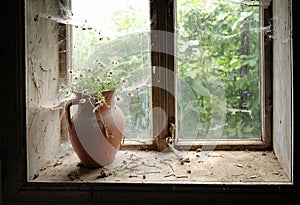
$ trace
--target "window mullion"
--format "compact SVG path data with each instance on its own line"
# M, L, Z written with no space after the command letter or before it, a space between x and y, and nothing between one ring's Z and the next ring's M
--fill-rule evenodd
M261 33L261 45L262 52L261 50L262 61L261 65L262 67L261 71L262 75L261 82L262 88L261 92L264 96L260 99L264 102L260 103L264 106L261 107L262 111L262 121L263 121L262 125L263 127L262 132L263 141L267 147L272 147L272 131L273 127L272 122L272 112L273 96L272 98L273 92L273 82L272 78L273 72L273 56L272 58L273 45L272 38L269 37L273 34L271 32ZM263 9L261 7L261 26L264 27L268 26L271 22L272 15L272 6L267 7L269 8Z
M152 64L152 106L153 110L152 115L152 123L154 143L158 151L162 151L167 148L166 137L169 136L169 130L168 128L171 123L175 123L175 94L174 57L174 0L155 0L151 2L151 26Z

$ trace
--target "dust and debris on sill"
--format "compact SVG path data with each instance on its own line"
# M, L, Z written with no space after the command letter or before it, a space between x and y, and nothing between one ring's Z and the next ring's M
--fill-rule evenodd
M223 183L221 184L239 183L288 184L291 182L278 161L273 151L203 151L199 150L182 152L183 157L179 158L177 153L171 152L144 151L134 150L119 150L113 163L101 168L89 168L84 166L80 161L76 154L71 150L65 153L57 159L48 161L46 165L39 170L29 181L36 182L66 182L113 183L197 183L201 184L210 183Z

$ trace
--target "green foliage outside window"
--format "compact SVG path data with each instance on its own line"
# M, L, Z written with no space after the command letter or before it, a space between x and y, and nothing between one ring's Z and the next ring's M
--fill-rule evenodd
M223 137L236 139L245 138L256 138L260 137L260 102L259 94L260 88L259 84L260 80L259 57L259 33L256 32L259 25L259 6L246 6L245 4L233 3L230 1L208 1L204 4L205 1L187 0L182 0L179 5L178 22L177 26L179 34L183 36L179 42L179 60L178 65L179 73L191 87L197 96L201 121L203 123L209 123L212 117L210 92L209 87L214 84L214 75L221 79L223 88L226 94L226 104L227 108L226 117L226 124L223 133ZM180 45L185 45L184 51L180 54ZM194 46L190 41L198 42ZM252 5L256 1L251 1Z
M211 95L217 94L211 91L215 89L214 84L215 77L220 78L226 95L226 109L225 123L222 136L229 139L260 138L260 76L259 53L259 33L257 29L259 25L259 6L247 6L247 2L254 4L259 1L244 1L245 5L231 1L203 0L181 0L177 2L178 7L176 31L179 36L177 40L178 56L177 68L179 75L189 85L195 96L198 106L196 111L199 115L202 130L198 133L197 138L205 138L205 129L208 129L212 119L222 115L224 111L216 111L212 112L213 104ZM140 38L130 38L130 35L112 41L108 38L99 37L99 33L76 31L75 36L76 47L73 52L73 58L77 67L85 67L90 59L99 59L104 62L118 61L118 68L122 68L133 75L132 80L142 84L141 80L150 82L151 63L149 52L150 46L146 44L150 33ZM149 129L150 124L149 113L151 105L151 91L147 86L140 89L136 89L130 101L130 110L128 118L136 129ZM139 28L143 31L150 31L150 24L143 18L135 18L142 15L140 9L135 9L134 5L128 4L128 8L121 8L113 13L112 19L115 24L116 32L135 32L134 27ZM128 55L121 53L122 59L116 59L120 52L126 52L134 47L141 48L140 52L132 53ZM179 115L179 119L185 117ZM124 50L124 46L129 47ZM138 77L143 74L143 78Z

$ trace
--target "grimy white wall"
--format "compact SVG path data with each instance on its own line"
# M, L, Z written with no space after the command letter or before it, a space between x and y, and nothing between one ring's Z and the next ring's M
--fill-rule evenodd
M274 150L278 159L287 173L292 178L292 156L293 150L292 113L293 115L292 106L292 53L291 14L292 10L291 5L291 0L273 0L273 49L273 84L274 88L273 97L273 144Z
M60 128L59 110L52 107L57 97L57 92L59 84L59 62L58 25L57 23L46 18L41 18L41 13L57 16L58 10L58 2L51 0L26 0L26 74L26 78L27 124L27 137L28 163L28 176L31 178L36 171L49 159L53 158L59 144Z

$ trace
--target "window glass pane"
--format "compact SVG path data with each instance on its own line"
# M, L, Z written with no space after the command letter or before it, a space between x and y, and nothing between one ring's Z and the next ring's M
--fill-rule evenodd
M260 102L260 75L259 52L260 48L259 39L259 1L182 0L177 0L177 63L179 75L178 86L178 109L179 139L210 139L240 139L261 138Z
M86 27L78 26L73 27L73 48L72 53L73 69L75 73L89 68L104 71L113 71L113 73L118 73L122 72L121 77L126 79L125 85L119 86L115 97L117 106L125 113L126 122L124 137L126 139L135 139L143 141L150 138L150 118L149 113L151 104L150 67L151 58L150 55L150 40L149 36L150 32L150 9L148 0L113 0L109 1L105 0L72 0L72 11L74 16L78 17L78 24ZM73 75L73 81L75 76Z

